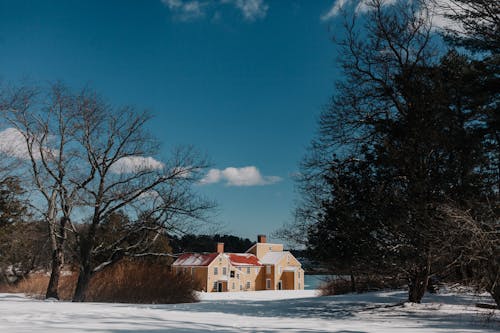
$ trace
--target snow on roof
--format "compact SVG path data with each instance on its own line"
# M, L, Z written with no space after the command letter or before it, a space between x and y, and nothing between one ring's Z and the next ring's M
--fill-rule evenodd
M241 266L245 265L252 266L262 266L258 259L255 255L247 253L242 254L240 253L229 253L227 254L228 256L230 261L233 266Z
M218 253L187 253L182 255L177 258L177 260L171 265L176 266L208 266L218 255Z
M277 264L278 262L284 255L289 254L291 253L287 251L272 251L265 254L261 261L264 264Z

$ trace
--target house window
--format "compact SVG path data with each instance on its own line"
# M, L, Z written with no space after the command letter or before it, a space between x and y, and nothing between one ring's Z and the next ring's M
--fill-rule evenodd
M232 286L233 291L235 288L235 283L233 281Z
M271 274L271 267L272 266L268 265L266 267L266 274L269 274L267 275Z
M256 267L255 269L255 273L258 274L259 272L259 267Z
M271 279L266 279L266 289L271 289Z
M247 267L247 274L250 274L250 267Z
M214 275L218 275L218 267L214 267Z
M248 281L247 283L246 281L246 289L250 289L251 285L252 284Z
M213 289L217 290L218 284L218 282L214 282Z
M240 283L240 291L244 290L243 289L243 287Z
M222 275L227 275L227 268L225 267L223 267L222 271Z
M240 278L239 272L237 275L236 273L237 279L241 279Z
M232 269L230 272L230 277L233 278L235 277L235 273Z
M301 289L301 285L299 281L298 285L298 289Z

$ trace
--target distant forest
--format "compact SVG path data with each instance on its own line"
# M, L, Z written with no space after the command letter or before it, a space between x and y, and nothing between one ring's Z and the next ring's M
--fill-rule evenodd
M186 234L181 237L173 236L170 241L170 245L174 253L193 252L215 252L217 243L221 242L224 243L224 248L225 252L232 252L239 253L244 252L250 248L254 243L247 238L242 238L231 235L202 235Z

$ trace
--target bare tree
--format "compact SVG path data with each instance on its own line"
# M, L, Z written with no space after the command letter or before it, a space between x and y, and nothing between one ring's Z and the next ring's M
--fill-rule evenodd
M36 209L41 213L48 227L51 250L51 274L46 297L58 298L58 286L61 270L64 264L64 253L63 249L66 236L65 219L59 215L59 198L63 196L61 191L66 180L66 176L71 172L71 166L74 162L75 152L73 147L76 127L74 113L74 97L60 84L56 83L50 86L49 91L45 94L33 89L25 87L14 89L5 108L7 122L17 137L23 138L24 145L16 147L18 158L27 161L28 169L31 174L34 186L40 195L42 204L36 204L40 199L32 200Z
M45 94L26 88L14 90L2 105L7 121L15 135L22 138L22 144L17 154L20 160L26 161L35 187L43 204L36 205L47 223L52 251L52 270L47 297L57 297L57 286L64 259L64 246L68 231L75 237L75 256L80 268L74 301L83 301L88 284L93 273L115 262L124 256L165 255L154 246L164 240L167 232L192 225L193 220L203 220L208 209L213 207L212 203L193 193L192 185L198 181L207 166L206 161L191 147L175 149L168 160L164 161L159 157L159 144L147 131L146 124L151 118L147 112L140 112L131 107L113 108L94 92L86 88L76 95L60 84L50 85L49 93ZM104 231L101 227L106 220L120 212L129 217L123 225L123 235L110 242L99 243L96 235Z
M151 117L145 112L138 112L131 107L113 108L100 100L92 98L84 104L92 107L82 108L78 117L81 136L79 140L83 147L86 157L87 173L93 175L93 179L83 184L73 180L81 189L79 197L84 215L88 216L88 221L82 228L72 224L72 229L76 236L79 276L73 301L84 301L87 288L93 273L115 262L124 256L134 256L153 255L152 246L168 229L179 228L189 220L203 218L205 213L213 204L196 196L191 190L191 186L199 179L208 164L191 148L177 149L165 163L158 158L159 144L147 131L146 125ZM123 236L107 244L97 243L100 228L107 219L120 211L127 213L130 217L125 224ZM96 261L98 257L103 258L102 262Z
M492 295L496 303L500 308L500 230L498 216L495 212L498 208L491 207L488 213L481 216L473 216L470 211L466 211L450 205L445 205L440 208L443 218L448 227L445 237L441 237L442 244L441 251L448 253L450 257L455 259L447 265L450 267L462 266L471 268L472 275L472 281Z

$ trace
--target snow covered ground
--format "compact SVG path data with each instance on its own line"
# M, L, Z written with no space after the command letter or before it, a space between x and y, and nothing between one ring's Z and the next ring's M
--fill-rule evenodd
M55 302L30 299L18 294L0 294L0 332L198 332L202 331L223 332L334 332L342 333L395 332L500 332L500 311L475 308L474 304L478 302L492 302L488 296L476 296L469 294L445 293L438 295L426 295L424 304L398 304L406 299L406 291L392 291L322 297L317 297L314 290L300 291L268 291L235 293L201 294L202 302L194 304L160 305L141 305Z

